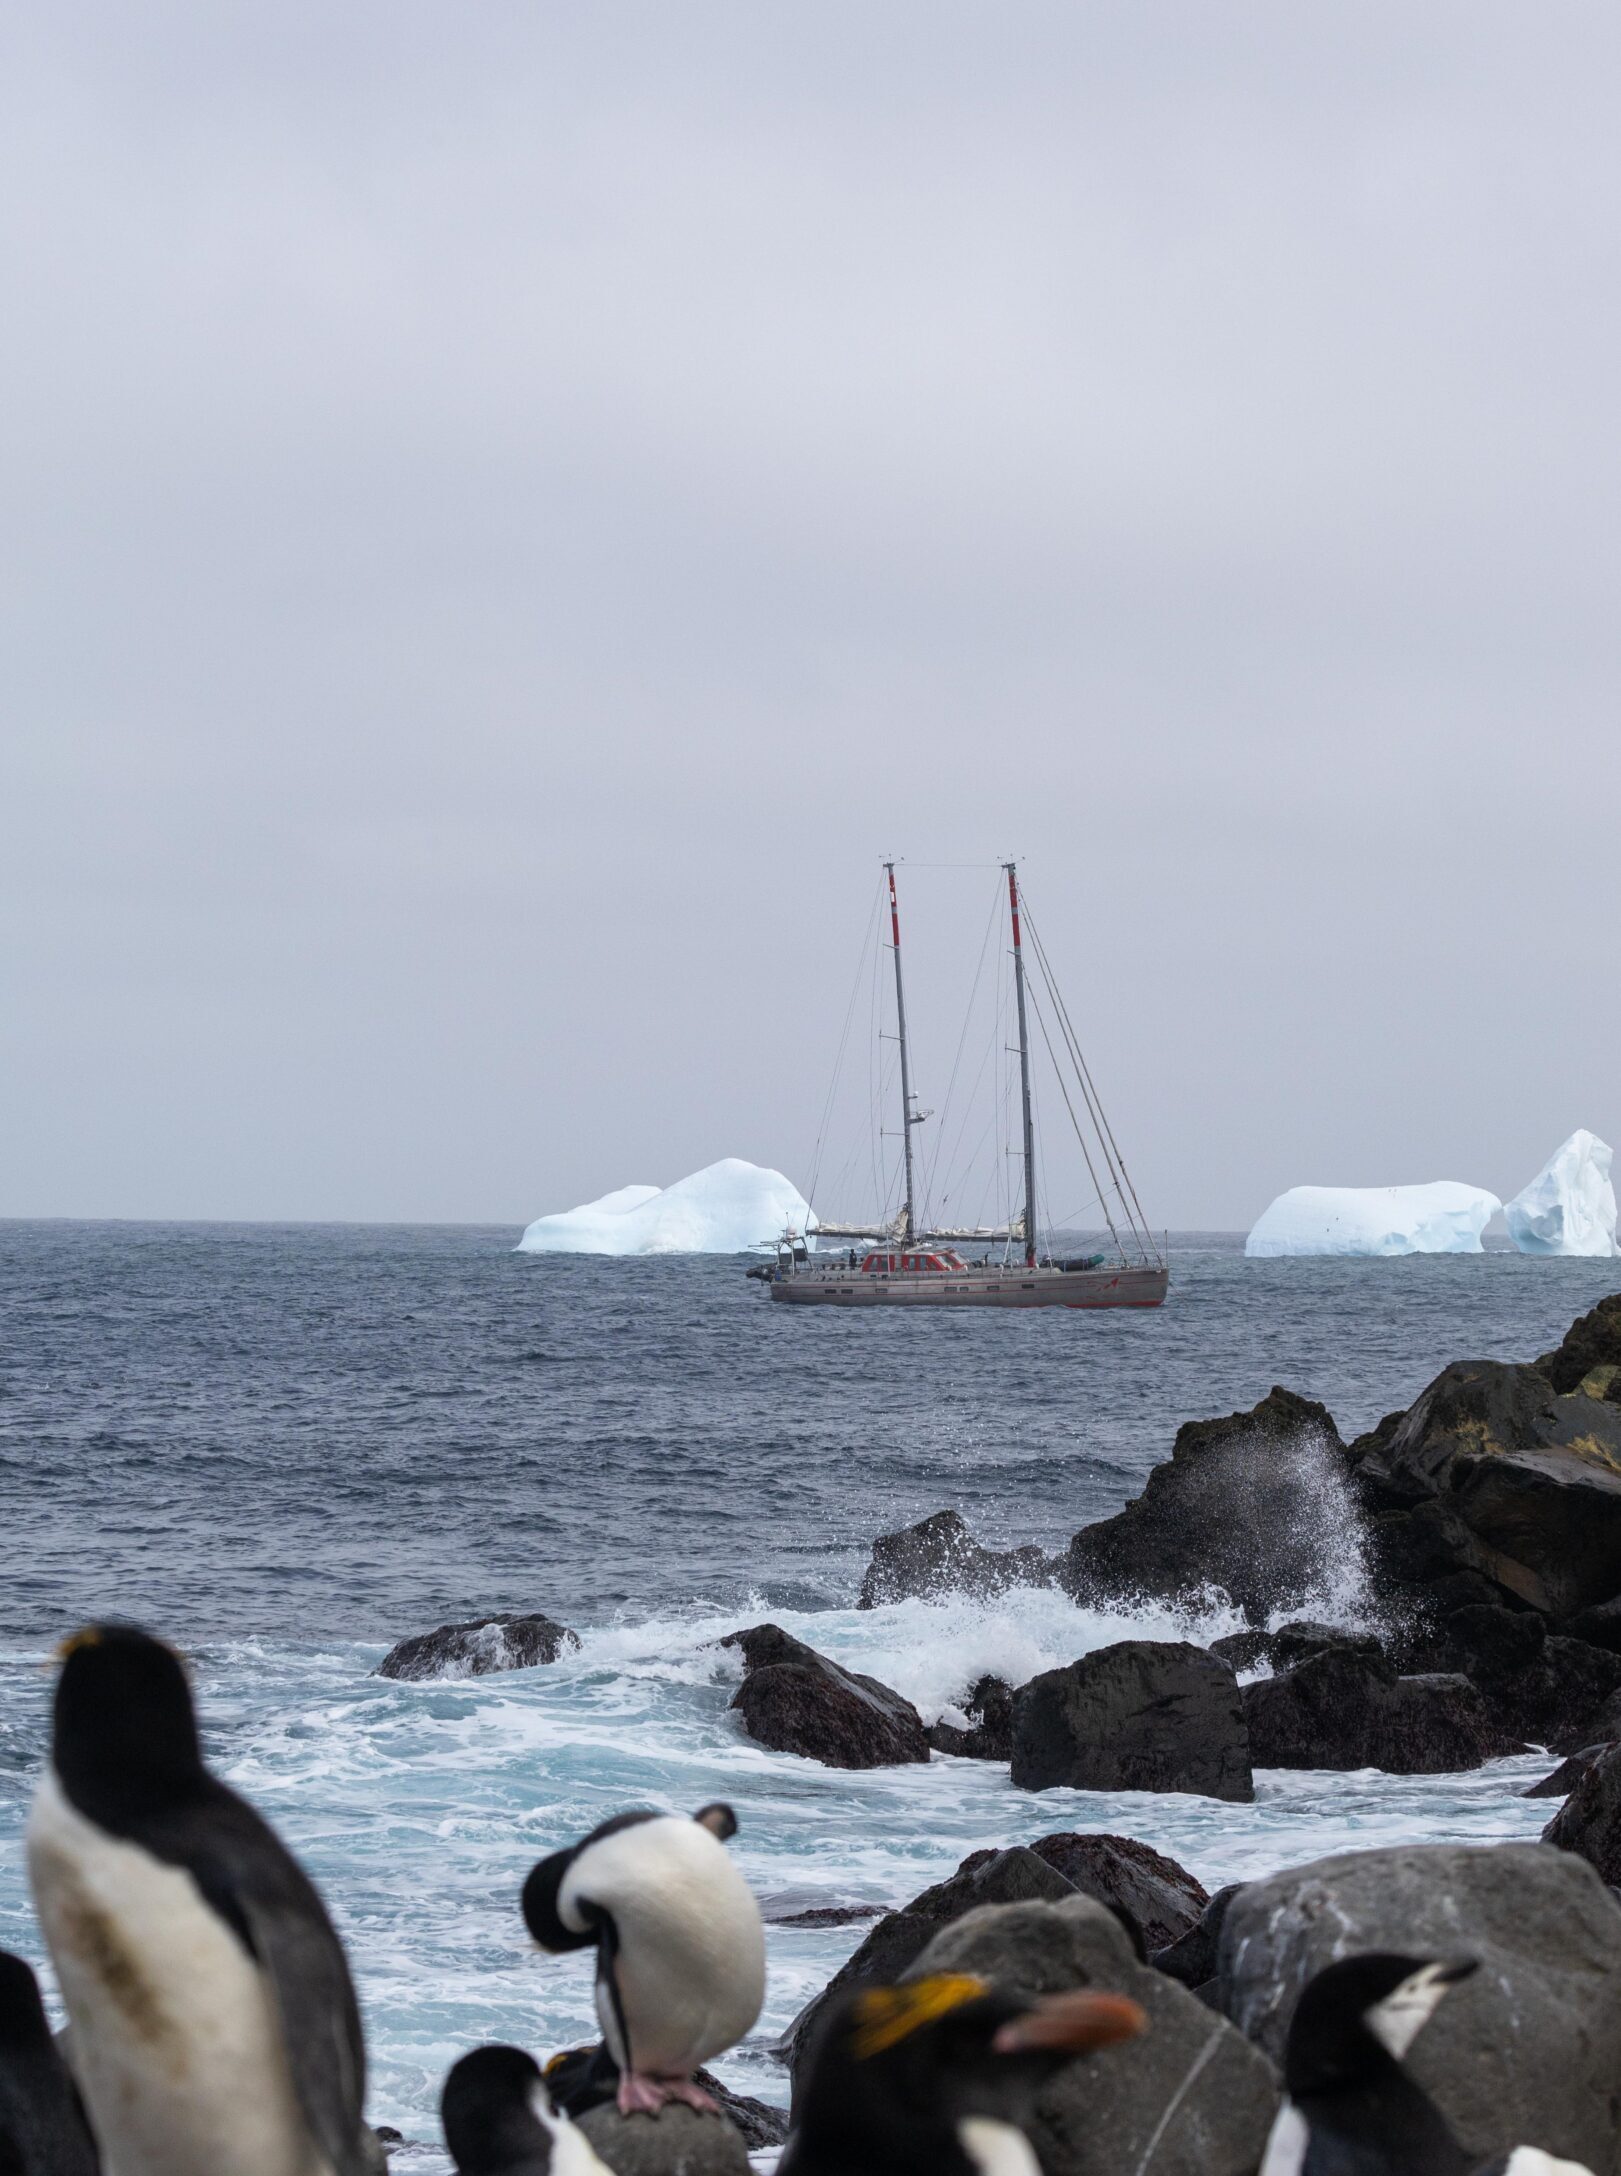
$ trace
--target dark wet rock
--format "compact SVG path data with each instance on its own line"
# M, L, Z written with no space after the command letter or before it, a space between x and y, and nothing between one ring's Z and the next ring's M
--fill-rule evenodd
M731 1704L751 1737L771 1749L797 1754L833 1767L852 1770L929 1760L929 1746L920 1716L910 1702L875 1679L849 1671L771 1623L731 1633L717 1644L741 1650L746 1676Z
M668 2105L655 2115L621 2116L613 2104L593 2108L577 2119L577 2126L602 2161L619 2176L750 2176L749 2150L743 2132L724 2114L701 2114L680 2104Z
M1470 1572L1553 1617L1568 1617L1621 1594L1621 1406L1574 1388L1562 1395L1538 1369L1472 1360L1445 1369L1392 1429L1385 1425L1351 1446L1349 1457L1365 1501L1379 1514L1374 1530L1382 1579L1395 1590Z
M882 1916L884 1907L875 1903L838 1906L814 1906L783 1912L773 1911L762 1904L762 1918L770 1925L812 1928L857 1924Z
M1270 2063L1225 2021L1170 1978L1141 1963L1116 1918L1089 1897L1076 1895L1059 1902L1034 1902L973 1911L937 1935L917 1960L910 1976L933 1972L970 1973L1007 1990L1030 1996L1090 1986L1126 1994L1148 2011L1149 2029L1141 2037L1064 2068L1040 2095L1029 2134L1045 2176L1115 2176L1152 2167L1153 2176L1253 2176L1278 2105L1278 2085Z
M1067 1879L1075 1889L1130 1920L1151 1952L1174 1942L1197 1924L1209 1900L1201 1883L1174 1860L1135 1839L1103 1832L1061 1831L1036 1840L1026 1847ZM984 1850L963 1860L960 1871L967 1874L997 1855Z
M724 2114L740 2133L750 2153L781 2145L787 2136L788 2120L786 2109L762 2101L755 2097L735 2093L708 2071L701 2069L694 2074L694 2082L718 2101Z
M917 1895L910 1903L882 1918L822 1991L791 2022L778 2045L777 2054L796 2070L828 1999L850 1987L891 1983L899 1978L944 1925L983 1904L1059 1898L1075 1894L1071 1882L1030 1849L1016 1847L1006 1851L976 1855L977 1863L964 1862L952 1876Z
M1237 1673L1271 1664L1272 1635L1263 1629L1246 1629L1238 1632L1221 1636L1209 1642L1209 1651L1228 1663Z
M1439 2105L1462 2142L1482 2163L1528 2141L1599 2171L1614 2172L1621 2158L1621 1910L1591 1865L1538 1843L1488 1847L1412 1846L1335 1856L1243 1887L1229 1905L1220 1937L1219 1998L1227 2016L1278 2061L1301 1988L1324 1965L1361 1950L1385 1949L1421 1956L1477 1958L1483 1968L1450 1995L1406 2056L1406 2066Z
M1613 1740L1588 1746L1568 1755L1551 1773L1520 1794L1528 1798L1563 1798L1568 1796L1575 1786L1601 1756L1610 1751Z
M928 1728L929 1743L935 1750L964 1757L1003 1761L1011 1759L1013 1688L1000 1678L988 1675L979 1678L962 1705L971 1725L966 1729L940 1721Z
M1613 1888L1621 1884L1621 1745L1612 1744L1600 1750L1575 1783L1564 1803L1543 1832L1543 1841L1565 1852L1578 1855L1595 1869L1602 1881Z
M561 1653L581 1645L577 1633L542 1614L501 1613L480 1619L446 1625L402 1640L392 1648L375 1673L383 1678L412 1681L436 1679L454 1680L554 1662Z
M856 1605L862 1610L909 1598L929 1598L957 1591L981 1598L997 1595L1012 1587L1052 1584L1053 1561L1034 1545L999 1552L979 1545L958 1512L946 1509L900 1531L877 1539Z
M1578 1390L1595 1369L1621 1369L1621 1292L1605 1296L1591 1311L1574 1321L1558 1348L1538 1359L1534 1365L1558 1393L1566 1394ZM1613 1385L1606 1385L1603 1394L1614 1397Z
M1189 1643L1133 1640L1098 1650L1065 1667L1041 1673L1015 1695L1012 1782L1020 1788L1039 1790L1062 1786L1087 1789L1191 1792L1236 1803L1254 1798L1248 1739L1236 1675L1222 1659Z
M1426 1671L1465 1672L1481 1691L1495 1724L1505 1733L1565 1752L1609 1733L1597 1727L1606 1704L1621 1688L1621 1657L1602 1647L1549 1633L1547 1620L1530 1606L1467 1606L1408 1636L1402 1648L1405 1667Z
M1494 1728L1478 1690L1461 1676L1400 1676L1382 1656L1337 1646L1319 1651L1294 1667L1242 1687L1243 1708L1255 1767L1342 1770L1373 1768L1401 1774L1457 1773L1519 1746Z
M1148 1596L1169 1599L1220 1587L1252 1621L1262 1622L1274 1611L1299 1607L1343 1568L1347 1539L1355 1527L1341 1439L1327 1408L1278 1386L1250 1412L1185 1424L1178 1430L1171 1458L1152 1469L1142 1494L1115 1516L1077 1532L1060 1564L1060 1581L1077 1598Z
M1281 1626L1272 1637L1271 1659L1275 1668L1285 1669L1328 1649L1375 1655L1381 1653L1381 1643L1376 1635L1309 1620L1295 1620Z
M1239 1892L1239 1884L1228 1884L1210 1897L1198 1921L1175 1941L1150 1952L1151 1965L1193 1991L1211 1985L1218 1973L1220 1932L1232 1900Z
M1566 1625L1565 1629L1569 1636L1589 1644L1614 1652L1621 1652L1621 1595L1581 1612Z

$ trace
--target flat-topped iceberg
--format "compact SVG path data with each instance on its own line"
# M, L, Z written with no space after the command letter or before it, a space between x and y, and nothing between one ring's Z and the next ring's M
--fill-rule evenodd
M736 1254L771 1244L789 1225L803 1234L811 1214L809 1205L783 1173L735 1158L723 1159L662 1189L645 1185L626 1186L575 1209L543 1216L526 1227L517 1251L591 1253L622 1255L695 1252Z
M1617 1203L1611 1176L1612 1149L1587 1129L1578 1129L1555 1151L1538 1175L1503 1207L1511 1239L1521 1252L1536 1255L1590 1256L1607 1257L1616 1254Z
M1250 1231L1244 1252L1251 1257L1326 1255L1395 1256L1416 1253L1481 1253L1483 1229L1503 1204L1490 1192L1455 1181L1415 1185L1359 1188L1295 1186L1275 1199Z

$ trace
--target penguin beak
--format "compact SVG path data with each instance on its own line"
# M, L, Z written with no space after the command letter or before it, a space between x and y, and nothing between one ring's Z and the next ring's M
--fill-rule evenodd
M1148 2029L1148 2015L1138 2003L1121 1995L1075 1991L1043 1998L1022 2015L999 2027L991 2045L998 2055L1043 2050L1078 2054L1131 2039Z
M1471 1977L1479 1968L1478 1959L1464 1958L1456 1960L1438 1963L1434 1969L1434 1984L1450 1987Z

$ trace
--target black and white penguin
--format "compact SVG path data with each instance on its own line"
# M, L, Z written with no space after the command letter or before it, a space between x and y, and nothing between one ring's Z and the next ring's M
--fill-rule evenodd
M608 1820L577 1845L537 1863L524 1883L523 1916L533 1940L551 1953L596 1947L596 2008L608 2051L619 2071L617 2100L621 2113L654 2112L671 2099L708 2111L715 2102L692 2082L692 2072L738 2042L754 2025L764 2000L764 1934L756 1901L724 1845L738 1828L731 1807L714 1803L690 1818L632 1811Z
M1301 1993L1285 2046L1285 2098L1270 2135L1259 2176L1591 2176L1582 2166L1525 2146L1483 2167L1463 2149L1439 2108L1403 2066L1407 2051L1449 1992L1477 1969L1474 1960L1442 1961L1375 1951L1348 1958L1319 1971Z
M1147 2027L1146 2013L1130 1998L1086 1989L1031 1999L1003 1993L968 1975L932 1975L896 1986L855 1990L837 2003L817 2033L777 2176L1039 2176L1039 2164L1025 2131L1036 2098L1055 2073L1075 2057L1133 2038Z
M440 2104L446 2145L459 2176L611 2176L582 2133L554 2106L543 2075L532 2056L514 2046L484 2046L459 2059L448 2073Z
M0 2176L98 2176L98 2156L74 2086L51 2033L35 1975L26 1961L0 1950Z
M56 1690L52 1753L28 1822L28 1859L34 1899L71 2022L74 2067L102 2153L113 2176L374 2176L376 2143L362 2122L364 2055L359 2015L344 1953L315 1888L266 1822L204 1767L186 1673L174 1651L133 1626L95 1625L66 1644Z

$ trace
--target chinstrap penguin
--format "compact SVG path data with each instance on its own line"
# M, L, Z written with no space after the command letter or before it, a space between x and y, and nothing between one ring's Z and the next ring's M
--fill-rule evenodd
M838 2003L817 2035L777 2176L1039 2176L1038 2162L1024 2130L1041 2089L1073 2058L1135 2037L1147 2027L1146 2013L1127 1997L1084 1989L1030 1999L1007 1994L967 1975L931 1975L898 1986L855 1990Z
M0 1950L0 2176L97 2176L99 2160L75 2087L50 2031L35 1975L26 1961Z
M66 1644L56 1690L51 1758L28 1822L28 1859L34 1899L72 2026L74 2068L110 2176L375 2176L377 2144L362 2122L364 2055L359 2015L344 1954L317 1892L272 1829L204 1766L188 1679L175 1652L133 1626L96 1625Z
M448 2073L440 2104L446 2145L459 2176L610 2176L605 2166L581 2132L555 2106L542 2073L532 2056L514 2046L485 2045L460 2058Z
M756 2021L764 1998L764 1935L756 1901L724 1845L738 1827L730 1807L715 1803L690 1818L631 1811L605 1822L575 1847L538 1862L525 1882L521 1906L529 1933L548 1952L596 1949L596 2008L608 2051L619 2071L617 2103L621 2113L654 2113L670 2099L710 2112L715 2102L692 2082L692 2072L742 2039Z
M1477 1970L1474 1960L1431 1960L1373 1951L1342 1960L1318 1972L1301 1993L1285 2046L1285 2098L1268 2141L1259 2176L1591 2176L1582 2166L1524 2146L1488 2164L1480 2164L1462 2147L1440 2109L1404 2067L1404 2056L1448 1993Z

